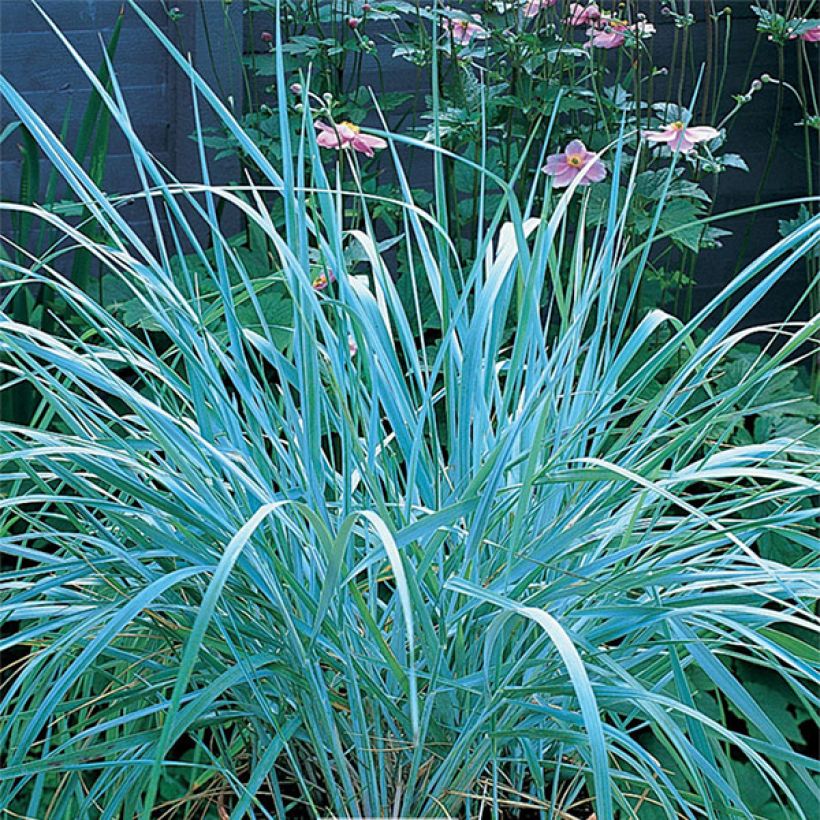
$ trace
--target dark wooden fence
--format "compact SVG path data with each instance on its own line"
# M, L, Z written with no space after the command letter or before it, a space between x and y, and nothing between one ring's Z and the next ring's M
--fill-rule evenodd
M181 179L197 179L197 159L189 138L193 125L188 83L135 14L127 12L115 63L135 122L149 149ZM776 112L776 87L770 84L740 112L726 149L741 154L749 165L749 173L731 170L721 176L716 212L721 212L752 203L756 197L769 201L804 197L808 188L803 130L793 126L802 116L794 97L784 94L780 112ZM0 69L57 131L70 105L69 146L83 112L89 85L38 11L26 0L0 0ZM180 0L175 3L146 0L140 4L173 40L191 52L195 64L225 97L240 107L243 92L238 53L264 50L259 34L265 23L252 24L241 0L225 5L222 0ZM726 225L734 232L721 248L701 253L695 301L701 305L732 277L741 263L777 240L777 220L794 217L796 206L768 211L754 220L738 219ZM733 7L733 30L725 96L746 91L749 79L768 73L779 77L777 49L758 34L750 0L721 0L717 5ZM109 37L121 4L118 0L41 0L41 4L91 64L97 66L101 58L100 36ZM805 269L799 265L774 290L749 321L774 321L788 314L805 285ZM388 90L419 90L425 78L409 62L390 59L391 46L382 43L379 53L385 72L372 71L373 85ZM124 138L113 133L106 179L107 190L125 192L137 186ZM19 185L20 154L13 137L0 148L0 188L3 198L14 199ZM658 65L670 57L674 26L661 12L661 3L649 1L643 7L658 29L652 45ZM706 55L706 2L691 2L697 21L691 32L698 61ZM794 50L786 49L785 80L795 80ZM779 138L773 152L769 152L771 132L777 126ZM174 22L166 11L174 4L183 16ZM0 125L9 121L12 113L0 106ZM227 180L236 169L228 162L220 174ZM817 179L817 166L810 173Z
M126 9L114 63L133 123L150 153L181 180L199 179L199 159L190 135L195 130L189 81L173 62L162 45L138 16ZM66 146L73 147L90 93L90 83L47 22L29 0L0 0L0 70L57 134L68 119ZM179 0L174 4L150 0L140 5L164 33L188 52L203 75L224 97L242 105L241 69L235 47L227 48L236 32L241 32L242 4L229 7L227 18L222 0ZM123 4L120 0L42 0L41 6L94 70L103 64L103 41L108 42ZM140 187L125 137L113 126L105 172L105 190L124 194ZM0 146L0 197L9 200L18 198L21 162L20 142L14 134ZM16 117L7 104L0 101L0 129ZM227 180L233 171L230 163L225 163L220 175ZM175 5L182 13L176 21L167 12ZM136 216L135 226L142 229L147 215ZM44 181L49 168L43 159L41 177Z

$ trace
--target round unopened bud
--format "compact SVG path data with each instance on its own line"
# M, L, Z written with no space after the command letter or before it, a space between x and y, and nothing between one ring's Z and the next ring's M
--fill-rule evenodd
M333 98L333 96L330 92L325 92L322 96L323 100L327 103L328 103L332 102Z
M351 17L347 19L347 24L350 29L354 30L358 28L360 24L360 19L355 17Z
M762 90L763 84L761 81L756 79L751 84L751 91L756 92Z
M272 42L274 38L272 33L268 31L264 31L260 33L260 38L263 42L268 43Z
M303 90L302 85L298 83L294 83L290 85L290 90L293 94L297 95L301 95Z
M768 73L765 73L761 75L760 79L762 83L768 83L772 82L772 78L771 77Z
M363 3L362 8L363 12L366 13L372 10L372 5L369 3Z

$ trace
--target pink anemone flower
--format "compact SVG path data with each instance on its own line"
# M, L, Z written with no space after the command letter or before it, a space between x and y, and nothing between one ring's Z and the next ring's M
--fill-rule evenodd
M481 19L479 15L475 14L472 21L460 18L442 18L442 26L446 32L447 30L455 42L460 45L467 45L474 39L485 39L490 35L480 24Z
M631 28L627 22L607 17L602 17L586 32L591 38L588 45L596 48L611 49L617 48L624 44L626 37L626 32Z
M312 284L313 289L318 292L325 290L331 282L335 282L336 278L332 270L326 267L323 272L319 274L313 279Z
M342 149L351 148L370 157L374 156L374 151L383 149L388 145L384 139L374 136L361 133L360 128L352 123L344 121L334 125L318 122L314 125L319 132L317 138L317 145L326 148Z
M541 10L556 5L559 0L526 0L523 9L523 15L529 18L537 16Z
M799 38L807 42L813 42L815 43L820 42L820 21L814 26L806 30L799 35Z
M606 176L606 169L604 165L597 157L595 153L588 150L582 141L575 139L568 144L564 152L548 156L546 165L542 169L545 173L553 178L553 188L567 187L581 174L578 185L588 185L592 183L602 181Z
M692 151L697 143L708 141L719 136L720 132L714 128L706 126L688 127L682 121L678 120L657 131L644 131L643 135L648 141L660 144L667 144L672 151L679 150L683 153L688 153Z
M572 26L579 27L591 24L600 19L601 15L600 10L596 4L592 3L588 5L573 2L569 4L567 22Z

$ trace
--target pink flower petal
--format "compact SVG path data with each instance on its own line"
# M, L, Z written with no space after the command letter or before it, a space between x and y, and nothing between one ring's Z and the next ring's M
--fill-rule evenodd
M564 154L556 154L548 156L546 165L544 167L544 171L551 175L560 173L569 167Z
M556 5L557 0L528 0L523 9L523 13L525 17L535 17L543 9Z
M661 131L655 131L649 130L643 131L644 138L651 142L660 143L667 143L676 138L677 133L674 129L668 127Z
M572 26L578 27L586 25L599 19L601 15L597 5L593 3L586 6L580 3L570 3L568 7L568 15L567 22Z
M352 141L353 148L369 157L374 156L374 149L382 149L388 144L380 138L373 136L361 134L357 134Z
M800 36L801 39L807 42L820 42L820 24L803 32Z
M374 150L379 150L383 149L387 147L387 143L384 139L374 135L361 135L361 139L365 140Z
M660 131L646 131L642 132L643 137L653 143L667 143L672 151L678 150L684 153L689 153L697 143L707 141L718 137L721 132L709 126L702 126L684 127L679 121L668 125Z
M582 154L586 155L587 151L586 147L582 141L578 139L574 139L567 145L566 150L566 154Z
M699 126L697 127L686 127L686 133L687 139L694 142L699 142L711 140L719 136L720 132L712 127L704 126Z
M673 151L678 150L682 153L689 153L695 147L695 142L690 139L687 131L683 130L679 130L669 142L670 147Z
M368 157L374 157L374 152L371 146L364 140L357 136L351 143L353 148L358 152L363 154Z
M358 132L344 123L340 123L336 126L341 140L343 144L352 143L358 136Z
M552 177L552 182L553 188L561 188L569 186L573 181L577 175L578 171L574 168L568 166L567 169L560 173Z
M621 32L615 31L600 31L590 30L594 32L590 43L594 47L606 49L612 49L620 47L625 41L625 37Z
M443 18L442 23L444 30L449 32L453 40L460 45L468 45L474 38L481 39L486 39L490 34L479 24L462 19L457 19ZM482 19L477 15L472 15L475 20L479 21Z
M341 145L341 141L338 135L333 128L323 123L317 122L315 125L316 129L320 132L317 136L317 143L320 147L327 148L334 148L338 149Z
M599 160L595 160L586 166L585 165L586 172L582 181L581 184L589 184L602 181L607 175L606 167Z

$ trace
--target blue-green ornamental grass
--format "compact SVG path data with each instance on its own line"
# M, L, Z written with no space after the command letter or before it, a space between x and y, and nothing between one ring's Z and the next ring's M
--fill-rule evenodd
M367 219L375 201L358 193L353 179L339 191L305 108L298 143L291 144L286 104L278 109L285 162L273 168L185 59L133 4L190 79L196 106L210 105L266 175L267 185L212 186L201 144L202 181L182 185L155 162L137 138L113 71L110 95L74 53L129 142L155 228L155 251L133 232L114 199L98 188L14 88L0 78L3 96L87 209L96 229L85 232L38 206L0 205L55 226L65 240L25 265L3 260L4 292L39 282L52 290L68 316L50 334L0 313L0 361L7 374L36 386L43 398L27 425L0 424L0 548L12 568L1 576L2 649L16 658L0 700L0 808L37 818L368 816L505 817L527 805L545 818L693 818L810 818L817 804L816 763L771 716L771 705L747 684L742 669L768 674L816 719L819 450L811 435L735 445L732 431L756 413L767 384L817 342L820 317L781 329L778 343L734 384L717 383L734 349L748 338L743 317L791 267L820 244L820 216L809 220L741 272L716 300L686 323L655 309L633 328L627 316L654 240L631 246L623 229L634 180L621 176L620 142L603 156L620 189L595 232L569 222L567 204L585 193L573 185L542 214L514 197L514 183L481 168L486 187L504 195L476 228L476 258L457 259L448 233L440 149L434 147L436 186L430 210L415 205L394 148L413 139L387 134L402 192L403 229L387 244ZM83 248L142 305L156 331L143 333L60 274L62 258L69 247ZM249 271L215 219L219 201L241 212L271 250L269 271ZM413 264L412 299L399 295L389 267L397 246ZM279 289L290 308L286 322L271 320L259 298L260 280ZM192 248L200 263L173 278L170 259ZM797 553L787 566L759 548L774 539ZM219 291L219 323L204 315L201 288ZM311 287L317 257L336 277L325 291ZM344 232L342 209L360 208L363 230ZM284 204L283 225L270 219L271 197Z

